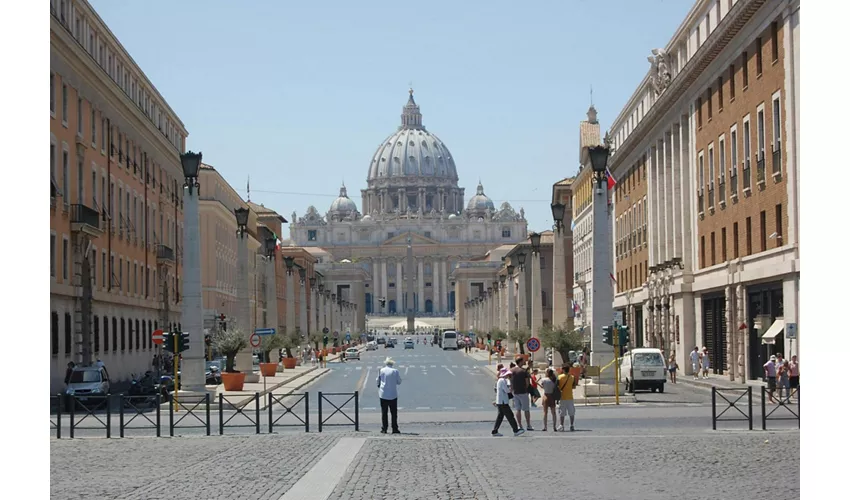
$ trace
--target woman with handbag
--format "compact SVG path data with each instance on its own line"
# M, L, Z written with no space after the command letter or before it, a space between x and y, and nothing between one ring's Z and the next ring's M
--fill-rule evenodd
M557 389L557 379L554 371L549 367L546 371L546 376L542 379L540 384L543 389L543 409L544 413L543 432L547 431L548 417L549 413L551 412L553 426L553 431L557 431L556 408L556 401L555 392Z

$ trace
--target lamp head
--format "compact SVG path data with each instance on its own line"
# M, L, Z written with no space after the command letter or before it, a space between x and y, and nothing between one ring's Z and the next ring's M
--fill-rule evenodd
M589 154L593 171L597 173L604 173L606 170L610 150L607 146L601 145L589 147Z
M566 206L561 203L551 203L551 209L555 222L559 224L563 222L565 211Z

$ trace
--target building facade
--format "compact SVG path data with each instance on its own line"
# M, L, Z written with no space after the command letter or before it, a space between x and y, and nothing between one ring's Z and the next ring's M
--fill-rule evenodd
M690 364L682 362L695 345L708 347L713 371L741 381L762 376L761 366L773 352L798 353L799 305L799 1L735 0L699 0L665 48L652 50L650 71L612 125L611 132L615 151L609 165L616 179L615 265L619 276L615 307L623 311L635 331L643 321L643 342L675 353L689 374Z
M184 150L187 133L181 121L86 0L52 0L50 15L50 75L51 283L51 393L62 389L67 362L87 364L101 358L114 382L149 368L155 351L150 338L153 330L179 328L182 231L183 176L179 156Z
M367 178L367 188L361 191L363 214L349 197L345 185L324 215L311 205L302 218L293 213L290 235L293 244L300 247L319 248L327 253L328 263L348 260L361 266L370 277L364 285L365 314L403 314L409 306L418 315L450 315L456 308L456 299L449 276L459 262L479 258L500 245L525 241L527 223L522 209L517 213L506 201L497 209L480 183L464 209L464 189L458 186L458 176L454 160L445 144L422 125L422 116L411 92L403 111L401 127L380 144L370 163ZM415 259L412 304L406 304L405 258L408 241L412 243ZM377 298L386 298L383 308Z

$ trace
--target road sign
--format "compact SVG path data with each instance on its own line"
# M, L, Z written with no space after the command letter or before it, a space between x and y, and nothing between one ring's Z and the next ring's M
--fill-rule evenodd
M250 345L255 348L260 346L261 340L259 335L255 333L250 336Z
M786 338L790 340L796 339L797 337L797 324L795 323L786 323L785 326Z
M155 344L159 345L163 344L164 340L164 334L163 330L159 329L160 330L155 330L152 334L152 342Z
M533 352L537 352L540 348L540 343L539 339L535 337L531 337L527 342L527 347L529 351Z
M326 327L325 327L322 329L322 333L327 334L329 333L329 329Z
M339 338L339 333L338 331L334 331L333 333L333 337L335 338Z
M274 335L276 331L274 328L263 328L261 329L255 329L254 333L257 335L261 336L270 335Z
M623 325L623 311L614 311L614 322L618 325Z

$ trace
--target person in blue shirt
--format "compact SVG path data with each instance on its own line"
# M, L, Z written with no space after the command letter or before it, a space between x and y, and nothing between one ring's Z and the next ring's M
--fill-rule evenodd
M386 434L388 426L388 410L391 414L392 418L392 434L400 434L397 422L397 405L398 391L397 386L401 384L401 376L397 369L394 368L394 360L388 356L385 361L386 366L381 369L377 378L378 394L380 399L382 415L382 426L381 433Z

